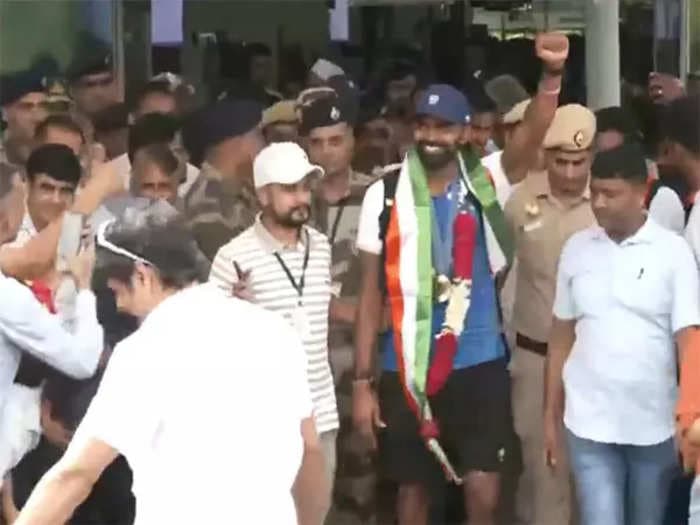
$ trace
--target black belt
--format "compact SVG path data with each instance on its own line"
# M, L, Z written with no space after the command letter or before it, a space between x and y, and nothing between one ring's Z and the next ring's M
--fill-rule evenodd
M520 333L517 333L516 338L516 342L517 346L524 349L532 352L542 356L547 356L547 343L534 340Z

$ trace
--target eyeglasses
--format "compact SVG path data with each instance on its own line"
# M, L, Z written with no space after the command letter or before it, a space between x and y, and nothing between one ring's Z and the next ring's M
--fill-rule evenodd
M117 221L113 219L103 222L98 228L96 238L96 245L103 248L113 253L127 258L135 262L141 263L153 267L155 266L149 261L127 250L116 245L108 240L106 236L108 229Z

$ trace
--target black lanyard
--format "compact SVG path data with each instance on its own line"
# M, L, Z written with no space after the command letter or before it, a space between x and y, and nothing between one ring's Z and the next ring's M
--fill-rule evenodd
M301 300L303 295L303 291L305 283L305 275L308 264L310 251L310 237L307 229L306 232L305 241L305 251L301 275L298 283L294 278L290 270L278 252L274 252L273 254L277 259L279 263L286 275L290 283L297 293L299 298L299 304L301 307Z
M334 220L330 233L329 240L329 244L333 247L337 234L338 227L345 208L347 204L348 198L345 198L338 202L337 209L337 213Z

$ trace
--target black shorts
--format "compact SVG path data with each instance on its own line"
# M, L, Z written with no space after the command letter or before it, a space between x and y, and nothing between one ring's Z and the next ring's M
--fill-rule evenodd
M513 435L510 402L510 383L506 360L499 359L468 368L453 370L445 386L431 401L431 407L440 429L439 441L458 475L463 476L469 471L502 472L506 464L506 457L513 444ZM388 479L401 483L431 483L444 478L441 467L420 436L416 415L408 407L397 372L383 372L379 386L379 399L381 415L386 427L379 431L379 464L382 475Z

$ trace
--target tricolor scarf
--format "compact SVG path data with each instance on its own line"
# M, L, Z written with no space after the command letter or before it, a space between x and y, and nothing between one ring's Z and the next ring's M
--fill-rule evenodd
M456 483L461 483L438 441L439 429L433 417L428 400L427 388L432 340L433 281L434 275L431 257L431 238L432 204L425 171L415 151L411 149L404 159L399 176L385 240L385 271L388 296L391 307L395 349L401 382L409 407L414 411L421 425L421 433L428 447L439 461L448 478ZM463 190L472 194L479 202L482 214L487 248L491 269L494 274L511 262L513 247L502 212L497 200L494 187L476 155L469 150L458 154ZM457 229L454 236L456 245L464 234ZM460 223L459 213L453 227Z

